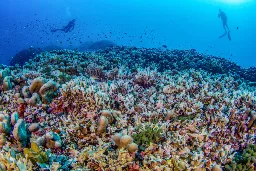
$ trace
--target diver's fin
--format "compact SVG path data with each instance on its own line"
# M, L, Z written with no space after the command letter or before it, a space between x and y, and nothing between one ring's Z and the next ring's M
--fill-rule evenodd
M228 33L228 37L229 41L231 41L230 30Z
M228 33L225 32L223 35L219 36L219 38L225 37L224 36Z
M55 32L59 30L63 30L61 29L54 29L52 30L51 31L51 32Z

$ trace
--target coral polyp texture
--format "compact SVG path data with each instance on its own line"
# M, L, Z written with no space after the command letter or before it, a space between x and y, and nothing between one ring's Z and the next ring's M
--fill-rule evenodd
M254 77L245 74L241 68L233 63L221 58L207 56L191 50L186 51L137 48L133 47L114 47L94 52L83 52L67 50L57 50L41 53L27 62L22 66L0 66L0 158L0 170L56 170L127 171L187 171L255 170L255 137L256 113Z

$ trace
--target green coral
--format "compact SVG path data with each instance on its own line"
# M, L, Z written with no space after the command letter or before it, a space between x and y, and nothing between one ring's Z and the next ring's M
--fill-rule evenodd
M40 149L38 145L34 142L31 143L31 148L24 148L24 153L29 160L34 164L43 164L48 162L49 160L49 151L47 151L45 152Z
M134 142L140 146L140 149L144 149L146 147L150 145L150 143L157 143L161 141L162 134L163 130L157 125L153 124L146 124L144 128L142 125L139 125L136 130L140 132L132 135Z
M242 153L238 153L235 155L235 159L231 163L226 165L225 168L226 171L252 171L255 169L253 168L256 162L256 146L255 144L253 145L248 145L246 149L244 149Z
M174 121L181 121L181 122L190 120L194 120L197 116L197 114L190 114L192 115L188 115L184 116L186 115L181 115L175 118Z
M47 65L47 66L44 67L41 72L48 76L49 74L50 76L51 71L51 67Z
M61 72L59 76L58 77L59 84L60 82L62 84L71 80L71 76L65 73Z

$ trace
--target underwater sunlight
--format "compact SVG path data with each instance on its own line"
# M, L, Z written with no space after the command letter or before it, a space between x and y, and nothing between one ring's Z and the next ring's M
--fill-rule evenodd
M240 4L238 5L246 3L253 1L251 0L216 0L216 1L225 3L230 4Z

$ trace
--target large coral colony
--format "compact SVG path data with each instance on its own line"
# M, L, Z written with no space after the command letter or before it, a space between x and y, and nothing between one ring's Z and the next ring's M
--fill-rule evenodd
M22 66L0 66L1 91L0 102L0 170L7 171L43 170L110 171L205 171L210 170L215 171L228 170L226 171L255 170L256 155L255 136L255 121L256 117L255 88L252 83L236 73L237 67L232 63L220 58L208 57L193 50L168 50L127 47L114 47L94 52L81 52L69 50L56 50L43 52L30 60Z

